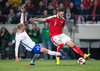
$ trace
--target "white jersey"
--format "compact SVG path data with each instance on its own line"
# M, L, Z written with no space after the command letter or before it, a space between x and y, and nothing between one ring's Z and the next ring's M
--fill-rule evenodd
M22 33L18 33L17 31L15 39L16 40L15 49L15 56L18 56L18 50L20 43L29 51L31 51L35 45L35 41L34 43L25 31Z

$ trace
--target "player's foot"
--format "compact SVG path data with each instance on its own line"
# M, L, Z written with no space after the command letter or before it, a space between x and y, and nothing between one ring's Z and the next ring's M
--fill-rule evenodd
M56 57L56 65L59 65L60 63L60 57Z
M89 54L84 54L84 59L85 59L90 56L90 52Z
M36 64L31 63L27 65L30 65L28 66L34 65Z
M66 56L65 51L64 53L63 49L61 49L60 52L63 56Z

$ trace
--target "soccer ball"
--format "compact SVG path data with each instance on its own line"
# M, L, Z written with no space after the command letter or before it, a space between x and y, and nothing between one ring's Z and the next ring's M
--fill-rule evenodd
M84 62L86 62L84 58L80 57L78 60L78 64L80 64L81 65L86 63Z

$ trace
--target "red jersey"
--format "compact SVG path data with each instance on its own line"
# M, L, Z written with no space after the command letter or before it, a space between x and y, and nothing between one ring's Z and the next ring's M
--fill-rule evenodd
M100 6L100 0L97 0L98 4L99 8Z
M83 3L85 7L90 7L91 0L83 0L82 3Z
M58 35L62 33L62 29L63 29L65 23L65 19L63 18L59 19L59 17L58 19L56 15L52 16L48 17L47 16L46 21L50 22L49 25L49 34L50 38L51 38L56 35Z

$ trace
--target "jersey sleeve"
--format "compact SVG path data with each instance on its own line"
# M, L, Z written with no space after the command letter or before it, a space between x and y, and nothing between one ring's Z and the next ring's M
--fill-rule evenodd
M18 56L18 51L21 39L18 37L14 38L16 39L15 48L15 56Z
M54 17L55 16L49 16L51 17L47 17L46 20L48 22L52 21Z

